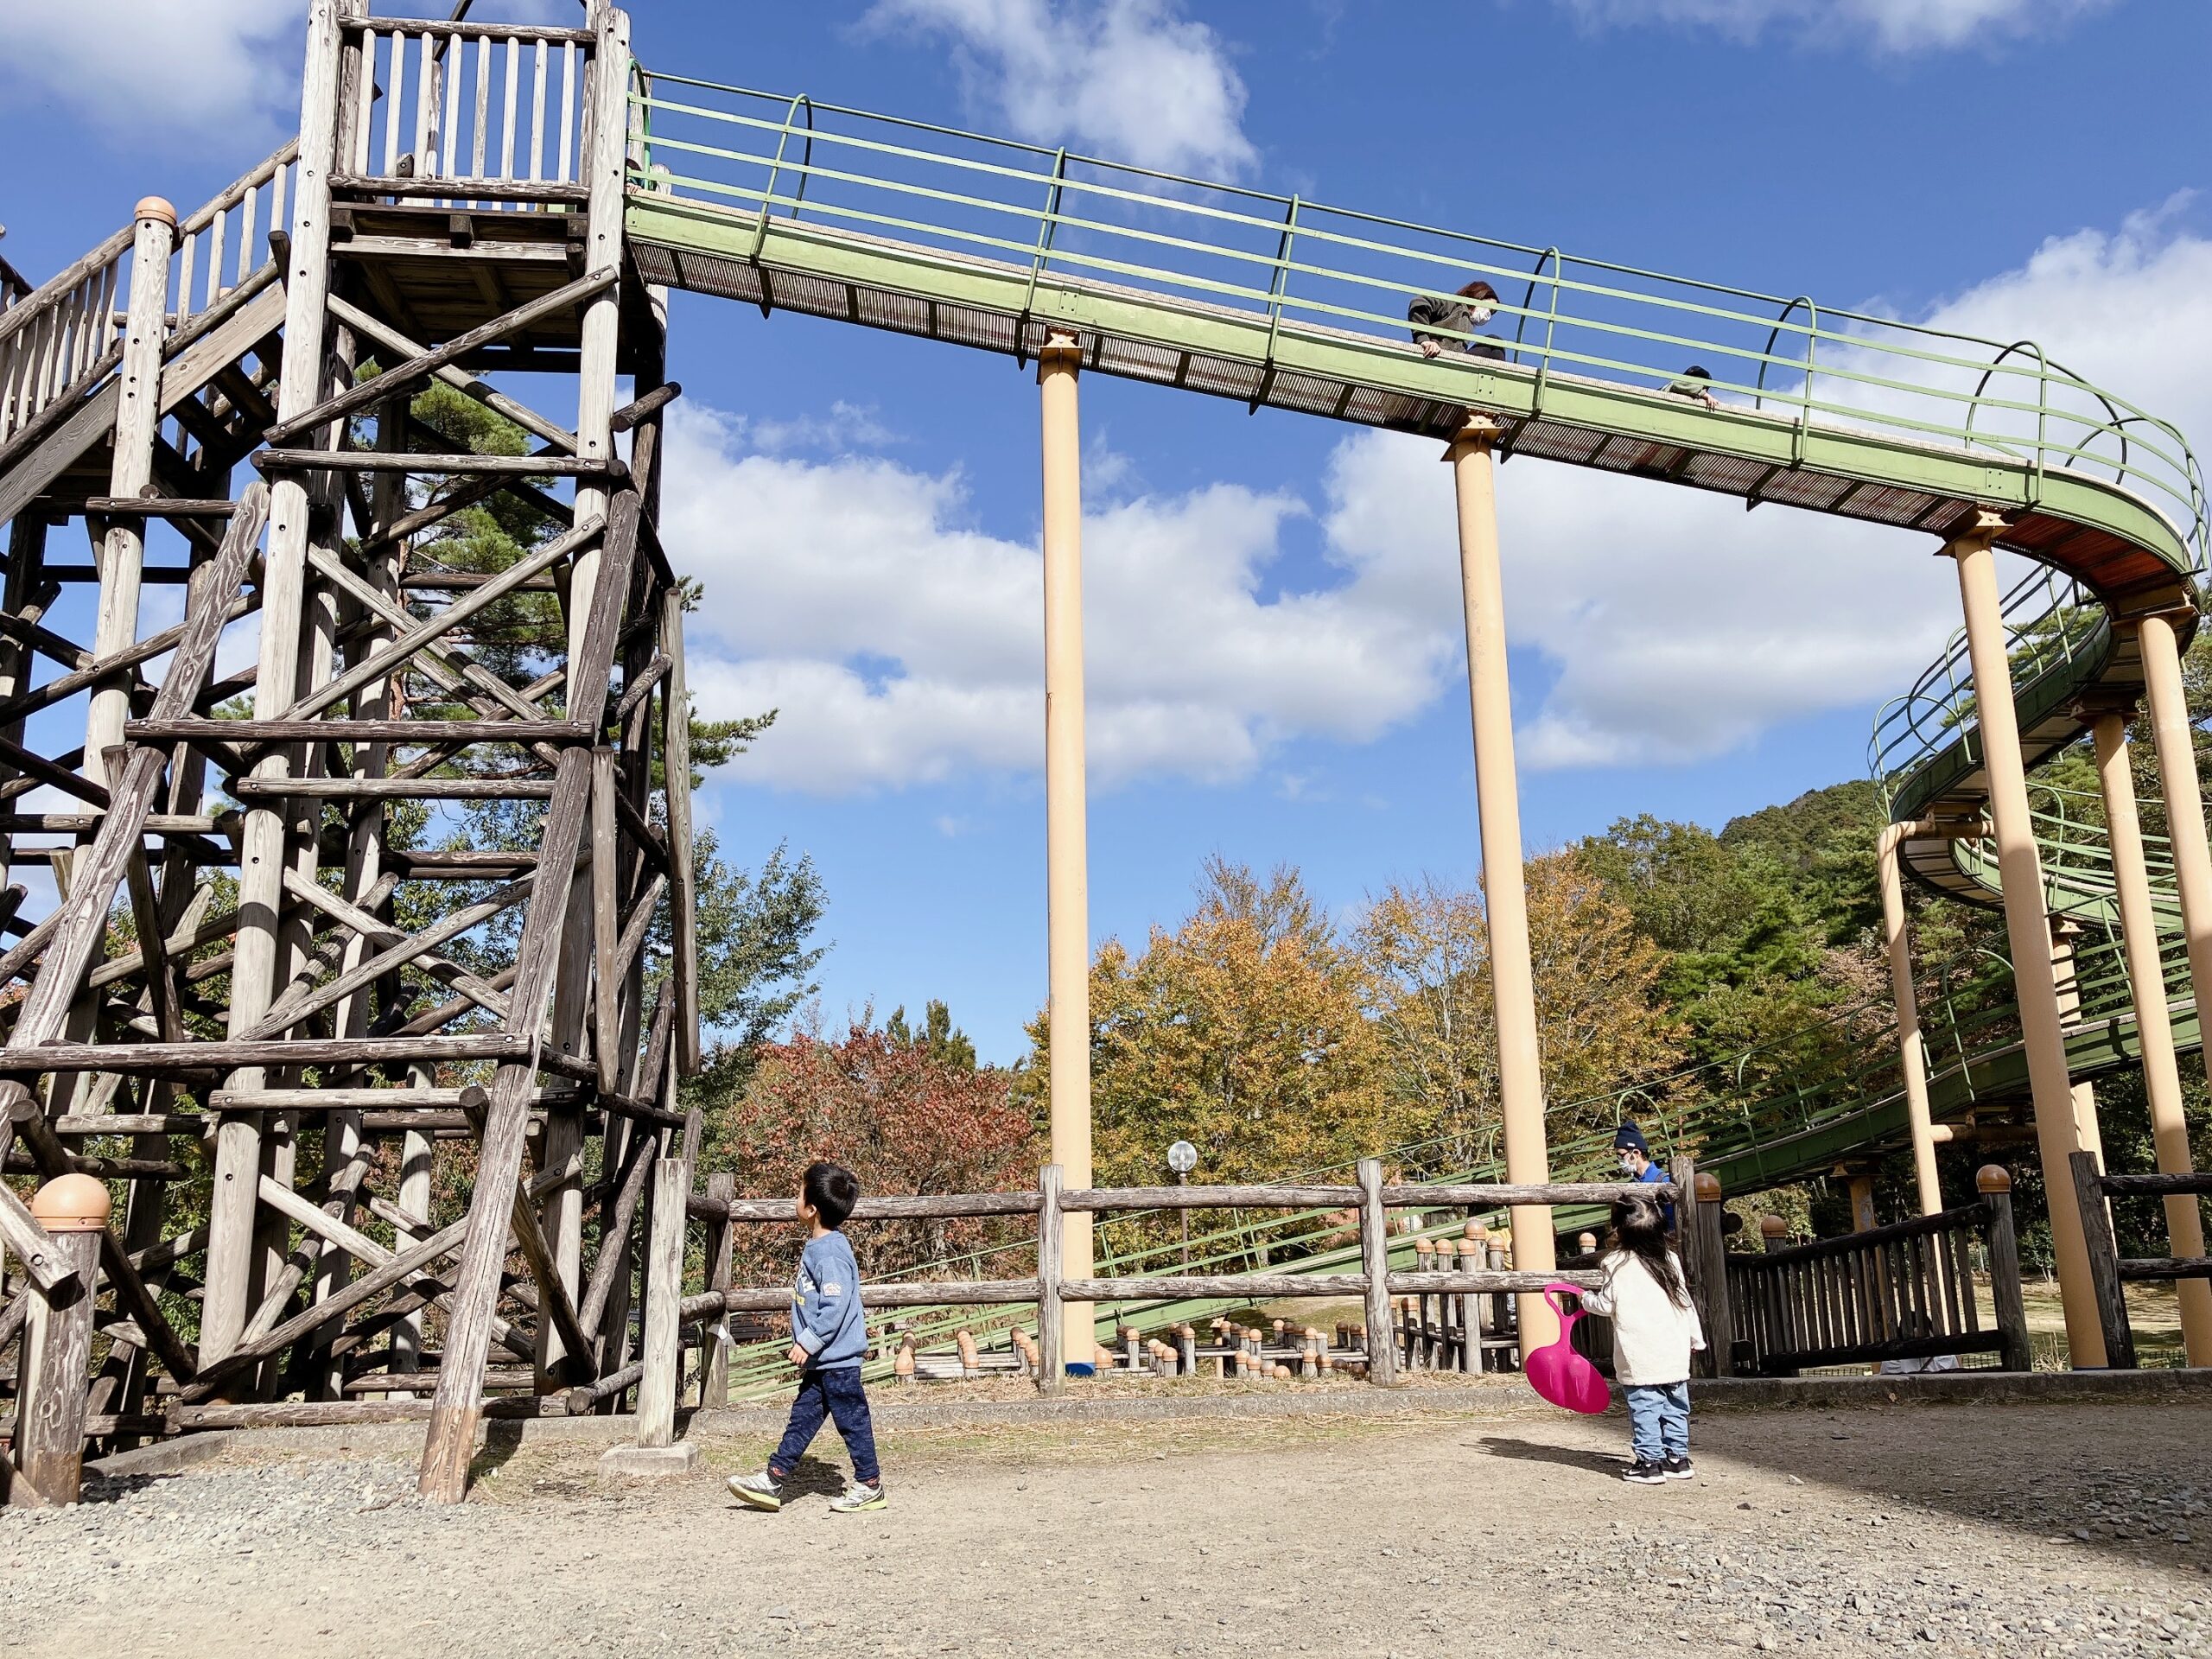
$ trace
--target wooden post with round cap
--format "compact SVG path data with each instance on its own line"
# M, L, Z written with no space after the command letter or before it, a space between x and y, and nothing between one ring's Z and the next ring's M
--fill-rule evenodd
M48 1291L29 1287L29 1316L19 1375L21 1384L7 1497L13 1507L37 1508L75 1503L80 1484L92 1322L99 1254L111 1206L107 1186L92 1176L70 1173L45 1184L32 1198L30 1211L48 1234L67 1274Z
M1731 1376L1734 1323L1732 1288L1728 1282L1721 1185L1715 1175L1699 1170L1691 1179L1692 1198L1682 1230L1687 1248L1697 1256L1696 1277L1702 1288L1700 1313L1707 1344L1707 1361L1713 1376Z
M1991 1163L1976 1171L1975 1184L1986 1211L1989 1268L1996 1320L2004 1342L2002 1362L2006 1370L2031 1371L2032 1357L2029 1339L2018 1261L2017 1236L2011 1199L2012 1177L2003 1166Z

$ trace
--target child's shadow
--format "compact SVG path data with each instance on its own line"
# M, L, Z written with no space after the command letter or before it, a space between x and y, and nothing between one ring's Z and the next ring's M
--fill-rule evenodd
M1623 1459L1614 1454L1555 1446L1527 1440L1492 1435L1484 1437L1480 1444L1489 1455L1516 1460L1541 1462L1617 1476L1623 1466Z
M810 1454L802 1456L795 1466L781 1481L782 1494L785 1503L808 1496L830 1497L842 1495L849 1483L846 1474L840 1469Z

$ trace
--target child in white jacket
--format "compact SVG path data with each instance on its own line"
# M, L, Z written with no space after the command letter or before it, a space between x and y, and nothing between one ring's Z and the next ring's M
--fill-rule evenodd
M1612 1319L1616 1381L1623 1387L1630 1418L1632 1459L1623 1478L1634 1484L1658 1484L1668 1478L1690 1479L1694 1472L1688 1454L1690 1354L1707 1345L1679 1259L1669 1247L1667 1229L1656 1203L1638 1197L1613 1205L1613 1231L1599 1268L1605 1277L1601 1287L1582 1293L1582 1305L1591 1313Z

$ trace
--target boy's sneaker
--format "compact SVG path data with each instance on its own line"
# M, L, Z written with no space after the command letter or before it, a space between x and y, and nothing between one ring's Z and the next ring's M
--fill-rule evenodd
M782 1502L779 1481L765 1470L755 1473L732 1476L726 1483L728 1491L741 1502L753 1508L772 1512L781 1510Z
M1667 1458L1664 1461L1663 1469L1666 1478L1679 1480L1688 1480L1694 1478L1694 1470L1692 1461L1687 1455Z
M886 1508L887 1500L880 1479L872 1484L855 1479L842 1495L831 1500L829 1507L833 1512L855 1513Z
M1626 1482L1633 1484L1661 1484L1667 1478L1665 1466L1662 1463L1638 1459L1630 1464L1623 1471L1621 1478Z

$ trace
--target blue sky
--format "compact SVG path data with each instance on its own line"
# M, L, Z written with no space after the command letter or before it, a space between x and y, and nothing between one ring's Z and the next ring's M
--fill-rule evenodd
M2191 433L2211 430L2212 171L2202 68L2212 57L2212 9L2179 0L1473 0L1460 8L928 0L772 8L639 1L634 43L646 66L1166 164L1390 214L2045 343ZM782 702L779 732L707 787L702 811L741 863L784 839L817 859L830 892L823 1015L944 996L988 1058L1014 1058L1044 980L1041 695L1035 686L1036 388L1004 359L679 295L671 355L688 396L669 499L671 546L710 585L696 677L715 712ZM1091 619L1093 934L1135 938L1182 914L1201 857L1297 862L1340 909L1396 874L1471 879L1478 855L1451 564L1449 480L1427 445L1093 378L1083 385ZM1528 843L1554 846L1638 810L1707 822L1863 772L1867 719L1942 640L1955 603L1923 540L1517 462L1499 481ZM207 0L194 9L111 0L0 16L0 143L10 156L0 251L35 279L67 264L155 191L194 205L274 146L295 115L298 0Z

